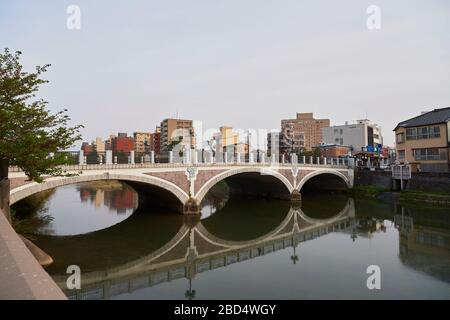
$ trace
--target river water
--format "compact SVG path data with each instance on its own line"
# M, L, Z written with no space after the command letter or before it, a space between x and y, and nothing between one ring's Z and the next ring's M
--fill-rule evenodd
M404 206L363 199L353 199L341 194L304 194L301 205L292 207L289 202L272 200L229 199L225 196L210 196L205 202L200 219L188 218L167 210L150 208L139 202L138 196L131 187L119 182L87 183L60 187L15 206L17 219L28 222L27 235L54 259L54 263L46 269L70 299L432 299L450 299L450 210L441 208ZM68 289L68 266L78 266L81 272L81 289Z

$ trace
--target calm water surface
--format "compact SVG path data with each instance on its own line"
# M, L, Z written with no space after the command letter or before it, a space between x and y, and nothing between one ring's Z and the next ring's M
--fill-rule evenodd
M129 187L120 183L103 185L98 183L74 185L58 188L37 200L35 219L53 217L36 224L33 237L36 244L53 257L55 263L46 269L71 299L356 299L405 299L450 298L450 218L449 209L410 207L386 204L371 200L351 199L347 196L327 194L304 195L301 207L291 207L288 201L238 200L215 197L208 198L204 206L201 219L189 219L173 212L148 208L142 203L138 205L138 195ZM78 291L65 290L66 270L68 265L79 265L82 272L82 289ZM366 268L371 265L378 265L381 269L381 290L368 290Z

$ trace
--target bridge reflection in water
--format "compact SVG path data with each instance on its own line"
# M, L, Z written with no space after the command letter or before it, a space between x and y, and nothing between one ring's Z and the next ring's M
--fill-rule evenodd
M253 240L243 241L232 241L222 239L210 233L199 219L194 217L184 223L176 235L161 248L144 257L104 271L82 272L80 290L66 290L66 282L68 275L53 275L54 279L70 299L108 299L114 296L153 286L176 279L185 278L192 280L197 274L219 268L225 267L290 247L294 247L294 255L291 258L294 263L298 260L295 250L299 243L311 240L333 232L343 231L350 234L355 228L355 208L353 199L348 199L347 203L339 213L329 219L316 219L308 217L300 208L292 207L282 222L272 231ZM190 298L194 297L190 288L185 297Z

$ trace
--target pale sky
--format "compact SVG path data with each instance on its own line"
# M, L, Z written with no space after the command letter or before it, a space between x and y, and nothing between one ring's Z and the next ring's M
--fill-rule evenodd
M450 106L450 1L386 0L375 1L355 0L330 1L304 0L238 0L92 1L46 1L0 0L0 47L23 51L23 62L27 68L48 63L53 65L44 77L51 81L42 88L40 96L49 101L51 110L68 109L74 123L84 124L86 128L82 131L85 141L118 132L153 131L163 118L174 117L202 120L204 129L226 125L238 128L279 128L281 118L295 118L296 112L313 112L318 118L330 118L333 126L367 117L382 126L386 145L393 145L393 129L398 122L435 108ZM67 17L66 9L71 3L81 8L81 30L69 30L66 25ZM381 8L381 30L368 30L366 8L375 4Z

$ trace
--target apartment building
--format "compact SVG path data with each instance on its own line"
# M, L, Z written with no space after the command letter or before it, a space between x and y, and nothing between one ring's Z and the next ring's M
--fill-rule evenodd
M214 138L216 141L216 150L220 152L225 150L232 149L234 153L240 153L247 154L249 151L249 147L248 143L242 141L242 138L238 132L233 131L233 128L229 126L223 126L219 128L220 132L214 134Z
M281 144L280 148L282 153L286 153L304 151L311 151L313 147L322 143L322 129L330 126L330 119L315 119L312 113L297 113L296 119L289 119L281 120Z
M151 135L153 135L149 132L134 132L133 136L134 138L135 153L146 153L150 152L151 148Z
M156 154L160 154L161 152L161 128L159 127L157 127L154 133L151 134L150 145L150 149L154 151Z
M195 133L192 120L180 119L164 119L161 123L161 135L160 139L161 151L168 151L172 142L177 141L181 139L180 145L186 148L194 148L196 144L195 139Z
M119 133L118 136L114 137L111 138L111 150L115 153L126 153L130 152L134 150L134 141L133 137L129 137L128 138L127 133Z
M101 137L97 137L95 141L96 151L99 152L105 152L106 148L105 150L105 142Z
M353 154L361 151L368 147L375 147L379 145L383 145L383 139L381 127L367 119L357 120L356 123L351 124L345 123L345 125L340 125L322 128L323 145L338 145L349 146Z
M450 107L446 108L435 109L410 119L400 122L394 129L396 140L397 160L403 163L407 162L412 164L421 171L428 172L450 172L450 153L449 149L450 143Z

